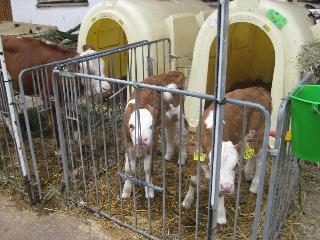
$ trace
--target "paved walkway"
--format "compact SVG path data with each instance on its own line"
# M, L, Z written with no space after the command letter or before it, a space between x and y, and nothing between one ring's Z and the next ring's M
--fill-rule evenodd
M121 239L133 239L130 237L130 232L116 227L107 232L102 230L99 223L91 219L82 220L78 217L59 212L56 212L44 215L32 210L28 205L24 204L20 205L10 200L9 196L0 191L0 240L78 240L98 240Z

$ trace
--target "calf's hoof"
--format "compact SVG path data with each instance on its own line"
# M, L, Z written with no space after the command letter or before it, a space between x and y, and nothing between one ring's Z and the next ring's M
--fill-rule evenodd
M181 158L183 159L178 159L178 163L184 166L186 161L185 158Z
M165 158L166 161L171 161L172 155L174 154L170 153L166 153Z
M54 152L55 156L61 156L61 150L57 150Z
M154 189L153 188L149 188L149 190L146 186L145 189L145 196L146 198L150 198L153 199L154 197Z
M123 191L121 197L122 199L126 199L130 198L131 194L131 192L128 193L128 192Z
M190 209L191 205L192 205L192 201L191 201L188 199L184 199L184 201L182 203L182 207L186 209Z
M256 194L258 189L258 183L252 182L249 190L250 192Z
M227 220L226 217L217 217L217 223L220 225L226 225L227 224Z

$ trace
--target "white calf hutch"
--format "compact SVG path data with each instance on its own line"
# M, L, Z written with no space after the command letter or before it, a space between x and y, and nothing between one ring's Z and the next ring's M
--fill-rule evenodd
M206 4L197 0L162 1L156 0L105 0L93 7L90 11L84 18L81 25L78 42L78 50L81 51L84 44L90 44L100 51L123 45L145 40L150 41L163 38L170 38L172 45L172 54L176 56L191 56L193 51L195 39L200 28L205 18L214 10ZM156 53L151 53L154 60L156 59ZM141 76L139 75L137 80L142 81ZM162 52L161 45L157 51ZM126 69L128 65L123 65L122 68ZM128 56L123 56L124 59L128 59Z
M260 0L235 0L230 4L229 31L229 40L227 78L227 89L236 83L259 80L268 83L272 82L272 90L271 88L273 102L272 129L275 128L276 122L277 110L281 101L287 94L298 82L301 76L297 67L297 57L301 45L314 39L314 30L318 27L308 15L308 11L304 7L283 1ZM193 60L188 90L199 92L213 93L214 89L215 64L216 46L215 39L217 31L216 25L217 17L217 13L215 10L208 18L202 26L197 37L193 55ZM186 115L192 126L196 124L198 106L193 99L186 99ZM271 21L266 15L271 9L281 14L273 17L275 22ZM280 25L283 18L285 18L283 25L278 27L276 21L280 21Z

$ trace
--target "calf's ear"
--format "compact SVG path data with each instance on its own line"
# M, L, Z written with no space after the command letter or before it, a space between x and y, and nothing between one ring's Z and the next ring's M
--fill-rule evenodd
M157 110L158 109L148 104L146 108L147 108L147 109L151 114L155 121L155 124L160 124L161 120L161 118L156 117L159 115L159 111Z
M236 143L238 144L234 145L235 148L238 152L240 149L241 144L240 143Z

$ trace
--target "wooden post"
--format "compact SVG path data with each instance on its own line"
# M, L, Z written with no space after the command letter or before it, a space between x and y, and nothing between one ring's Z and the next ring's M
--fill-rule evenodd
M10 0L1 0L0 3L0 21L11 21L13 20L12 13L11 3Z

